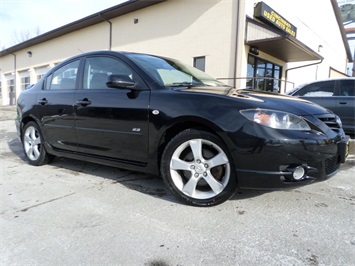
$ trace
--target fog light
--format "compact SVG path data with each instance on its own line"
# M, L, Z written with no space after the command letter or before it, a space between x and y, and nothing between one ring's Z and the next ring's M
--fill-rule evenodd
M301 166L297 166L293 171L292 175L295 180L300 180L304 177L305 173L305 169Z

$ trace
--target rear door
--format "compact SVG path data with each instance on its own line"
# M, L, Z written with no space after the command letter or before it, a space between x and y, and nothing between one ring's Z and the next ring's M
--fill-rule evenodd
M118 159L140 162L146 162L148 155L148 112L150 92L145 86L142 80L135 74L134 70L118 58L107 56L94 56L86 58L85 62L82 85L75 95L75 109L76 121L75 123L78 140L78 147L79 151L84 153ZM137 91L133 91L126 89L108 88L106 85L107 77L112 74L117 75L124 75L136 82L141 90Z
M338 81L338 92L336 96L335 95L336 101L336 106L334 111L341 119L344 127L347 132L350 128L355 132L355 80L351 79L343 79Z
M77 77L80 60L75 60L61 67L48 76L44 82L44 87L37 97L37 109L39 118L41 123L42 133L46 142L48 142L53 147L59 149L73 151L77 151L77 141L74 126L74 114L73 101L78 78Z

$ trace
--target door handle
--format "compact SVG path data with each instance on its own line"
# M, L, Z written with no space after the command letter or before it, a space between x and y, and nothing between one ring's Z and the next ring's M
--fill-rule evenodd
M82 100L78 100L77 102L77 105L80 106L85 107L91 104L91 101L90 101L86 98Z
M44 105L48 103L49 102L45 99L47 98L44 98L38 101L38 103L42 105Z
M347 102L339 102L339 104L343 105L347 104Z

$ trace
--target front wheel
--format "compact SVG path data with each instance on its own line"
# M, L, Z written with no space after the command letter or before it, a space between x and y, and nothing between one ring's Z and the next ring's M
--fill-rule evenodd
M171 140L166 147L163 153L161 165L161 173L165 183L176 197L187 204L198 206L210 206L219 204L230 198L236 192L237 183L234 164L228 150L222 141L216 136L208 132L190 129L180 133Z
M46 151L43 144L43 139L38 125L34 122L30 122L25 125L24 129L23 133L24 132L22 140L24 152L27 159L31 165L39 166L48 163L51 157Z

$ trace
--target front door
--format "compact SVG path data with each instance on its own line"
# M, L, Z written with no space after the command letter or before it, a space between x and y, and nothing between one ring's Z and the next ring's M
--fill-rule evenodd
M135 81L139 86L143 86L142 81L135 75L133 70L123 62L117 58L101 56L88 57L85 62L82 88L76 92L74 101L76 118L75 122L78 141L78 148L80 152L91 154L97 156L103 156L109 158L139 162L146 162L148 151L148 111L150 90L141 90L135 93L127 89L107 88L106 83L107 77L112 74L117 75L125 75Z

